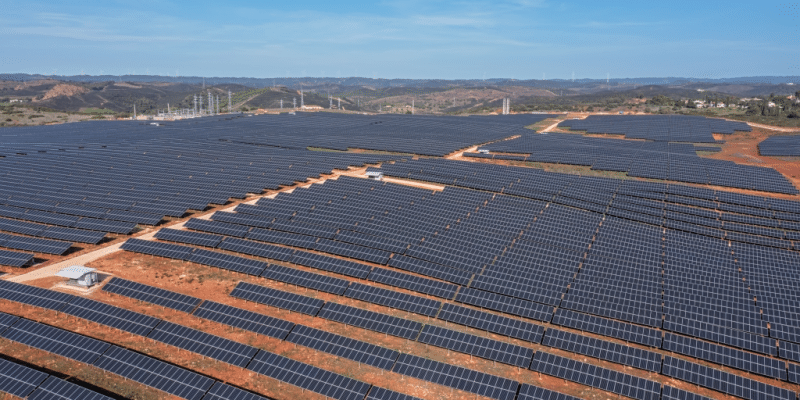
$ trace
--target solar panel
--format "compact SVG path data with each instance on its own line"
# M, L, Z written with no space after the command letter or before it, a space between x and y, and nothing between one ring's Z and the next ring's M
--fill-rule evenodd
M510 337L519 339L533 343L540 343L545 330L542 326L523 321L510 318L503 316L448 303L445 303L437 317L443 320Z
M619 339L652 347L660 348L662 343L661 332L654 329L585 314L559 308L554 315L552 322L555 325L559 325L568 327L579 330Z
M662 400L710 400L709 398L693 393L666 385L664 385L662 389Z
M271 265L264 270L261 276L265 278L294 285L313 289L338 295L342 295L345 291L350 283L349 281L324 275L309 272L277 265Z
M375 386L372 386L368 396L367 396L366 400L422 400L418 398Z
M287 261L292 258L292 256L295 250L270 244L256 242L249 240L234 238L227 238L217 247L220 249L251 255L273 259L280 261Z
M542 321L549 322L552 317L553 311L553 307L542 304L483 291L469 288L461 288L456 298L456 301L479 307Z
M106 396L53 376L49 376L28 398L30 400L111 400L111 398Z
M531 370L571 381L628 397L643 400L656 400L660 398L661 390L661 385L656 382L570 359L539 351L535 355L530 367Z
M456 366L438 362L409 354L401 354L394 366L393 372L460 390L500 400L514 400L519 384L512 380Z
M252 284L245 282L239 282L230 295L239 298L257 303L310 315L316 315L325 302L322 300Z
M49 376L47 374L0 358L0 392L5 392L21 398L25 398Z
M268 400L267 398L243 390L217 381L203 398L203 400Z
M13 315L0 312L0 333L1 333L7 328L13 324L13 323L19 319L19 317Z
M269 264L262 261L202 249L197 249L189 256L188 261L196 263L215 267L246 274L256 276L262 273Z
M453 299L458 286L451 284L431 279L416 276L400 272L382 268L374 268L367 279L373 281L405 289L446 299Z
M786 366L784 362L771 358L711 343L705 342L692 338L680 336L667 332L664 337L663 348L666 350L715 363L781 380L786 380Z
M184 312L190 312L196 308L202 300L186 295L123 279L116 276L103 286L102 290L112 293L117 294Z
M521 384L517 400L578 400L578 398L553 391L528 384Z
M456 351L514 366L527 368L534 354L532 349L478 336L431 325L425 325L422 330L417 341L423 343Z
M63 308L61 312L134 334L142 336L146 336L160 321L159 319L93 300L80 297L77 297Z
M162 321L151 331L148 337L155 340L211 358L220 361L240 367L245 367L255 355L259 349L239 343L167 321Z
M311 391L339 400L363 400L371 385L303 363L275 354L261 350L247 368L255 372L293 385Z
M296 251L290 262L300 265L348 276L364 279L369 275L372 267L364 264L323 255L300 251Z
M406 339L415 339L422 327L421 323L374 312L331 302L327 302L319 313L318 317L341 323Z
M338 335L317 329L300 325L296 325L295 327L286 339L287 341L361 363L390 371L399 354L397 351L385 348L361 341Z
M84 363L90 364L108 349L110 344L81 335L25 319L19 319L10 327L2 333L2 337L39 349Z
M188 400L199 400L215 382L211 379L182 368L171 365L147 356L130 351L113 345L105 354L96 361L93 365L103 370L113 373L142 384Z
M18 236L10 236L2 245L7 248L18 250L31 251L37 253L41 253L57 255L63 255L72 245L72 243L53 240Z
M0 280L0 298L16 302L53 310L61 310L65 304L71 301L77 297L71 295L27 285L4 280Z
M294 326L294 323L234 307L211 301L204 301L193 313L195 316L253 332L283 340L287 336Z
M173 244L163 243L131 238L126 241L121 247L122 250L151 255L181 260L188 260L191 254L195 249L191 247Z
M702 386L738 397L751 400L760 399L782 399L787 400L796 398L796 394L786 389L711 368L684 360L665 355L663 364L662 373L667 376Z
M48 227L37 236L47 238L73 242L92 244L96 244L105 238L105 232L97 232L71 228L59 227Z
M661 354L607 341L555 329L548 329L542 343L544 345L580 354L653 372L661 372Z
M344 295L347 297L358 299L367 302L385 306L431 317L436 315L441 306L440 302L417 296L407 294L354 282L349 287Z
M28 253L23 253L5 250L0 249L0 265L15 267L22 267L32 263L35 255Z
M175 229L163 228L156 233L155 238L161 240L210 247L216 247L222 240L224 236L208 234L197 232L179 230Z
M126 235L132 233L136 227L136 222L111 221L103 219L83 218L76 222L74 227L87 230L120 234ZM155 217L156 221L152 221L149 225L154 225L158 223L160 219L159 217ZM113 216L107 214L102 217L107 218L114 219ZM147 220L143 223L147 224Z

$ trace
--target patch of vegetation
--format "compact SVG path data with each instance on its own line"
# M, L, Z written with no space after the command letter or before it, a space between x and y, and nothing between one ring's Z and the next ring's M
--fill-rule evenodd
M82 110L81 109L81 113L90 114L113 114L116 112L114 111L109 109L99 108L86 108Z

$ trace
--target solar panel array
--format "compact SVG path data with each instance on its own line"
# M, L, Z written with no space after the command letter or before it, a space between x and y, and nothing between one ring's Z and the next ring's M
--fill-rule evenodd
M561 122L559 126L594 134L613 134L624 135L630 139L643 139L668 142L702 142L711 143L715 142L712 133L725 134L732 134L736 131L751 132L748 123L696 116L670 115L622 116L600 115L591 115L584 119L572 119Z
M33 400L50 400L54 399L73 400L110 400L111 398L77 385L42 372L4 359L0 359L0 392L4 392L20 398L25 398Z
M759 155L768 156L800 156L800 135L789 135L785 136L772 136L765 139L758 144Z
M744 165L728 161L699 157L696 153L697 148L690 144L637 141L589 137L573 134L557 133L537 134L529 133L514 139L497 142L482 147L495 152L525 154L520 156L492 155L465 153L465 156L500 159L514 159L518 161L540 162L591 167L594 170L624 172L629 176L699 184L703 184L780 193L797 194L797 190L787 178L772 168Z

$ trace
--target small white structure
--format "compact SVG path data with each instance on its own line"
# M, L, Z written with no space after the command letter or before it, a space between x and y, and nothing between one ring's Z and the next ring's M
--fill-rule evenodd
M67 278L69 279L67 283L73 285L85 287L90 287L97 283L98 281L96 269L82 266L71 266L61 270L55 274L57 276Z
M383 172L379 171L369 171L365 173L367 177L376 180L381 180L383 177Z
M487 149L478 149L477 152L481 154L488 154L491 152Z

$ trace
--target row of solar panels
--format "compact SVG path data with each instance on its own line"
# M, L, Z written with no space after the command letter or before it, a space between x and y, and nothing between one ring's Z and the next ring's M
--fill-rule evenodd
M0 298L55 310L140 335L197 353L247 368L255 372L335 399L354 400L364 399L368 391L374 400L391 399L400 394L379 388L271 353L175 324L91 300L25 285L0 280ZM109 372L185 399L264 399L261 397L196 373L103 341L28 320L0 314L6 326L0 327L3 337L68 358L93 365ZM17 386L18 382L6 380L0 371L0 391L8 391Z
M487 286L482 284L482 282L479 276L474 283L484 286L475 286L486 290L513 295L514 296L521 296L513 292L507 292L505 288L495 283L493 283ZM550 297L555 298L560 298L562 292L564 287L566 287L567 282L565 282L555 286L559 289L552 295ZM563 233L559 233L559 236L557 240L559 246L564 246L564 240ZM587 248L589 242L588 241L578 246L576 250L583 251ZM599 242L593 248L593 252L602 252L603 248ZM528 299L540 302L548 302L544 299L541 299L534 297ZM615 249L610 249L615 253L609 253L609 256L613 257L620 251ZM604 315L611 317L618 318L622 318L614 314L601 313ZM248 245L247 241L241 241L244 248ZM568 231L573 231L576 227L570 225ZM591 298L586 298L590 305L592 301ZM423 271L422 274L431 274L431 272ZM681 242L676 246L682 247L684 246ZM550 207L548 210L556 210L557 208ZM506 285L510 285L513 280L512 278ZM707 321L701 317L700 322L705 322ZM471 274L467 274L466 279L470 278ZM661 233L659 233L659 244L661 239ZM542 240L541 237L538 237L534 240ZM231 247L235 251L240 251L239 249L235 249ZM555 302L554 305L558 305L558 302ZM588 238L591 238L591 234L589 234ZM288 260L288 258L283 258L283 260ZM253 254L258 254L253 252L249 252ZM659 255L658 259L660 260L661 256ZM442 268L446 269L453 270L448 268ZM660 321L657 325L660 326ZM395 262L393 258L392 263ZM592 228L592 234L594 229ZM541 236L538 233L537 236ZM243 251L246 253L249 251ZM575 264L577 266L577 260ZM437 274L432 276L438 276ZM533 290L539 290L534 288ZM598 312L597 310L592 312ZM636 322L640 322L637 319ZM660 243L658 246L661 247ZM533 287L538 286L537 284ZM459 279L464 279L463 277ZM525 290L530 290L530 288ZM773 326L775 323L773 321ZM471 246L474 247L474 244ZM670 243L669 241L666 243ZM403 258L399 258L402 260ZM660 320L660 316L658 319ZM788 340L792 340L791 338ZM673 231L668 231L671 232ZM449 263L444 263L447 264ZM531 292L526 292L529 293ZM560 300L555 300L558 301ZM659 309L660 311L660 306Z
M550 354L538 352L534 358L533 350L430 325L417 324L414 328L422 330L405 337L425 343L521 367L529 367L533 370L563 377L542 365L539 361ZM407 367L403 365L409 358L419 362L418 357L402 354L311 328L295 326L286 340L360 362L365 362L378 368L391 369L393 364L395 372L404 373ZM551 329L542 344L654 372L661 372L661 354ZM651 381L639 381L623 374L617 374L586 364L572 371L585 370L588 366L592 371L580 371L592 375L603 375L609 381L600 386L590 378L572 379L578 382L635 398L658 398L661 386ZM322 303L318 300L241 282L230 295L272 306L303 312L302 303L306 307L315 307L310 303ZM124 285L127 289L125 295L175 309L185 309L187 296L128 281L115 280L115 286ZM342 316L351 317L349 321L372 321L373 327L368 329L376 330L375 323L391 323L391 317L330 302L334 306L329 309L325 308L317 315L323 318L349 323ZM515 398L511 397L500 397L505 390L504 384L496 384L486 387L459 382L458 376L431 376L429 371L424 379L476 393L491 393L493 398ZM785 398L792 393L780 388L726 373L724 379L738 381L740 386L753 390L755 398L771 398L777 391L780 398ZM786 379L786 367L781 368L776 361L763 358L762 364L748 370L778 379ZM402 336L411 326L403 326L385 333ZM447 365L435 363L427 368L434 371L448 369ZM667 356L666 363L672 368L673 358ZM562 365L573 360L559 358ZM710 376L714 377L719 371L709 370ZM203 300L193 299L191 303L200 304ZM417 377L426 375L418 372L410 375ZM619 382L631 387L620 389ZM796 376L790 375L791 382L796 382ZM119 288L111 288L112 292L119 293ZM689 363L689 370L698 364ZM220 308L215 302L211 307ZM513 382L508 383L513 389ZM480 376L479 381L485 380Z
M800 156L800 135L789 135L785 136L775 136L769 137L758 144L759 154L766 156L787 156L789 157Z
M452 298L455 291L455 286L425 278L414 277L389 270L375 268L371 274L368 269L358 277L360 277L423 293L445 298ZM323 281L320 276L308 273L296 273L290 274L288 270L283 267L263 270L268 264L259 262L261 268L250 274L256 275L263 271L262 276L268 277L272 279L342 295L348 287L348 281L326 277ZM490 295L482 291L472 291L466 290L455 300L503 311L508 308L504 303L517 308L511 308L511 313L519 315L548 321L550 312L532 303L525 303L524 307L517 301L508 302L509 298L502 296ZM496 277L491 280L482 280L483 276L477 276L473 278L473 286L481 289L513 295L518 295L514 292L507 292L502 286L498 287ZM419 264L406 257L400 257L392 260L391 266L431 276L438 276L423 269L414 268ZM252 260L226 255L228 262L232 263L241 264ZM574 301L574 293L580 293L578 286L572 285L576 287L567 293L566 302ZM180 249L180 246L144 242L145 245ZM653 282L658 281L658 309L661 309L660 272L658 280L653 277ZM301 259L291 261L317 268L320 266L305 262ZM464 284L471 278L471 274L459 280L454 279L460 284ZM561 293L568 282L563 282L556 294L560 299ZM354 276L355 274L350 271L332 270L338 273ZM408 303L407 307L411 310L417 310L420 305ZM269 249L277 250L282 248L267 245L263 245L265 251ZM602 315L617 318L622 317L612 314L608 314L599 309ZM564 302L560 307L574 308L575 306ZM220 264L206 263L208 265L220 266L224 268L235 269ZM598 310L588 310L577 307L578 310L597 313ZM667 310L668 317L667 322L671 324L672 319L668 316L674 311ZM183 232L189 236L204 235L190 232ZM283 254L282 261L293 260ZM513 284L517 284L520 276L515 276ZM266 257L277 257L271 254L262 253ZM592 304L595 300L587 298L588 304ZM188 253L183 248L179 254ZM776 354L773 347L771 352L766 354ZM605 226L613 226L609 220ZM657 326L661 326L659 314ZM530 292L522 292L524 297ZM589 264L585 264L585 268L589 268ZM428 305L428 309L436 307ZM505 285L512 285L511 281ZM746 348L756 347L748 345ZM594 250L600 248L599 244ZM701 317L702 322L707 322ZM327 268L322 268L328 270L333 269ZM447 280L447 276L442 276Z
M671 115L623 116L611 116L593 115L583 119L571 119L559 123L559 127L569 128L573 130L579 130L594 134L621 134L630 139L643 139L659 141L676 142L715 143L712 133L731 134L737 131L750 132L751 128L745 122L731 121L695 116Z
M428 316L435 316L441 307L441 303L418 297L356 283L352 284L344 280L279 266L269 266L262 275L269 279L323 291ZM781 368L777 361L720 346L693 340L688 346L682 342L680 346L674 344L683 338L668 333L663 346L670 350L756 373L761 373L777 379L786 379L785 366ZM231 295L311 315L317 315L324 307L324 302L316 299L306 298L248 284L241 283ZM451 299L455 293L455 285L450 285L428 279L407 275L393 271L378 268L373 270L367 279L380 282L418 292ZM463 288L455 300L480 306L486 306L484 301L493 299L484 292ZM506 309L501 311L545 321L549 319L546 309L540 310L540 315ZM663 347L658 332L652 331L657 342L648 341L643 343L657 347ZM415 330L404 329L407 338L414 338L416 334ZM713 349L701 354L701 346L712 346ZM196 306L200 299L196 299L189 308ZM392 327L382 327L381 331L389 331ZM503 358L490 358L502 362ZM767 354L775 354L775 349L773 345L772 352ZM578 342L577 338L573 338L572 342ZM394 324L404 326L403 322ZM632 361L623 364L631 365ZM607 341L604 346L611 345ZM541 332L536 340L541 338Z

